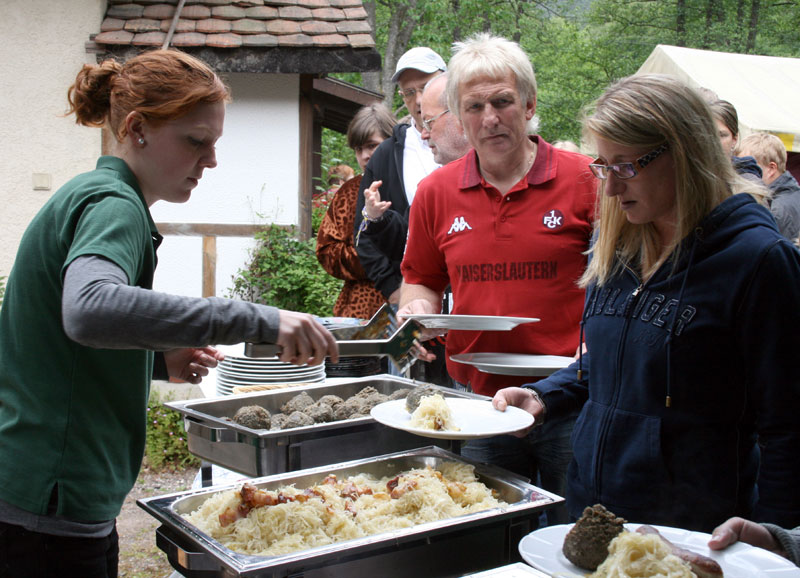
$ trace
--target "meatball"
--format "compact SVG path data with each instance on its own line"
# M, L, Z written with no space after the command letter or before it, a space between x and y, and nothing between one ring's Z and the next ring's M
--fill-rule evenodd
M562 549L565 556L570 562L583 569L594 571L609 555L608 547L611 541L624 530L625 520L615 515L599 503L593 506L585 508L582 515L566 535Z
M325 423L333 421L334 417L333 408L320 400L304 409L303 412L311 418L314 423Z
M328 394L321 397L316 403L322 404L326 404L334 409L340 404L344 401L341 397L332 394Z
M289 415L286 421L285 429L314 425L313 419L304 413L300 411L295 411Z
M367 398L374 395L380 393L372 386L366 386L357 393L352 397L361 398Z
M411 390L406 388L403 388L396 390L389 395L388 399L390 400L405 399Z
M253 429L269 429L271 424L271 417L269 412L264 408L258 405L250 405L239 408L233 417L233 421L238 424Z
M278 413L272 416L270 430L279 430L288 428L287 424L288 416L281 413Z
M308 393L303 392L293 397L280 408L282 413L289 415L296 411L302 411L307 407L313 404L315 402Z
M416 387L406 396L406 409L409 413L413 413L419 405L420 398L440 393L440 391L429 385Z
M387 395L376 392L368 396L361 398L361 407L360 412L365 415L369 415L372 408L376 406L389 400Z
M352 418L356 414L363 414L362 407L364 401L356 396L354 396L345 400L345 401L334 409L334 418L338 421Z

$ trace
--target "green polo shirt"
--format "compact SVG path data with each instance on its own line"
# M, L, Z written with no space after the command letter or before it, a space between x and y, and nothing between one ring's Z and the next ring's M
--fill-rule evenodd
M69 339L63 331L61 310L62 284L66 268L77 256L96 255L110 259L125 271L131 285L152 289L157 247L161 240L132 171L119 157L101 157L94 171L77 176L60 188L36 215L23 236L7 285L0 316L0 499L36 514L45 515L53 488L59 497L56 515L80 522L96 522L115 519L137 476L144 450L147 403L154 355L150 351L98 349L83 346Z

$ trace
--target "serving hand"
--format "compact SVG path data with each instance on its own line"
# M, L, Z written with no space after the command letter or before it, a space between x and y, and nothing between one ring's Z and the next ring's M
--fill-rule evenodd
M333 363L338 363L338 346L332 334L314 319L312 315L285 310L279 310L280 322L277 344L282 348L278 358L282 361L298 365L306 364L317 365L323 363L326 357L330 357Z
M217 366L219 361L224 360L224 354L212 347L205 347L201 348L182 348L163 352L169 377L173 380L195 384L201 383L203 377L209 374L209 369Z

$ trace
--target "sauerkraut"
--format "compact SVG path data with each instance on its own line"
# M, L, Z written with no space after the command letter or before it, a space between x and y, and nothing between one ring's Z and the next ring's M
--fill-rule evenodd
M339 480L331 474L321 483L310 488L300 489L292 485L265 492L276 505L254 507L242 517L242 491L230 490L214 494L197 509L185 516L189 522L231 550L250 555L272 556L414 526L421 523L441 520L507 505L496 497L494 492L476 478L473 466L454 462L445 462L437 469L430 468L409 470L396 476L377 479L364 473ZM236 521L228 520L232 512Z
M606 559L589 578L697 578L696 574L692 572L688 564L673 554L670 548L659 536L652 534L645 535L634 532L625 531L612 540L609 546L609 554Z
M434 394L420 399L418 407L411 415L410 425L415 428L438 431L460 431L454 421L451 410L442 394Z

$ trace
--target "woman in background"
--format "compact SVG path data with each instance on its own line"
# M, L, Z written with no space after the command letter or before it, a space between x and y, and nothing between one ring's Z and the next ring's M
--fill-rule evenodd
M357 197L362 176L358 175L342 184L335 194L321 223L317 238L316 254L321 265L329 274L345 281L333 310L334 316L368 319L385 303L385 299L368 278L359 260L353 241L353 232ZM354 150L359 167L362 173L377 146L390 136L396 121L392 114L384 105L375 103L361 108L349 124L347 135L348 145Z
M216 167L215 144L221 136L229 90L207 65L181 51L157 50L139 55L122 64L112 60L82 67L67 95L79 125L107 128L114 137L110 155L100 157L94 170L71 179L46 202L23 234L0 311L0 562L0 577L110 578L118 574L118 542L115 519L136 479L144 452L148 396L151 380L172 378L197 384L223 356L208 344L228 344L249 341L280 344L282 361L318 364L338 354L334 337L309 315L228 299L179 297L151 291L161 239L149 210L158 201L186 203L205 170Z
M721 147L730 158L736 172L743 176L756 182L761 182L762 176L762 171L753 157L749 156L739 157L735 155L739 138L739 129L738 114L735 108L730 102L720 99L709 100L709 106L712 112L717 129Z

